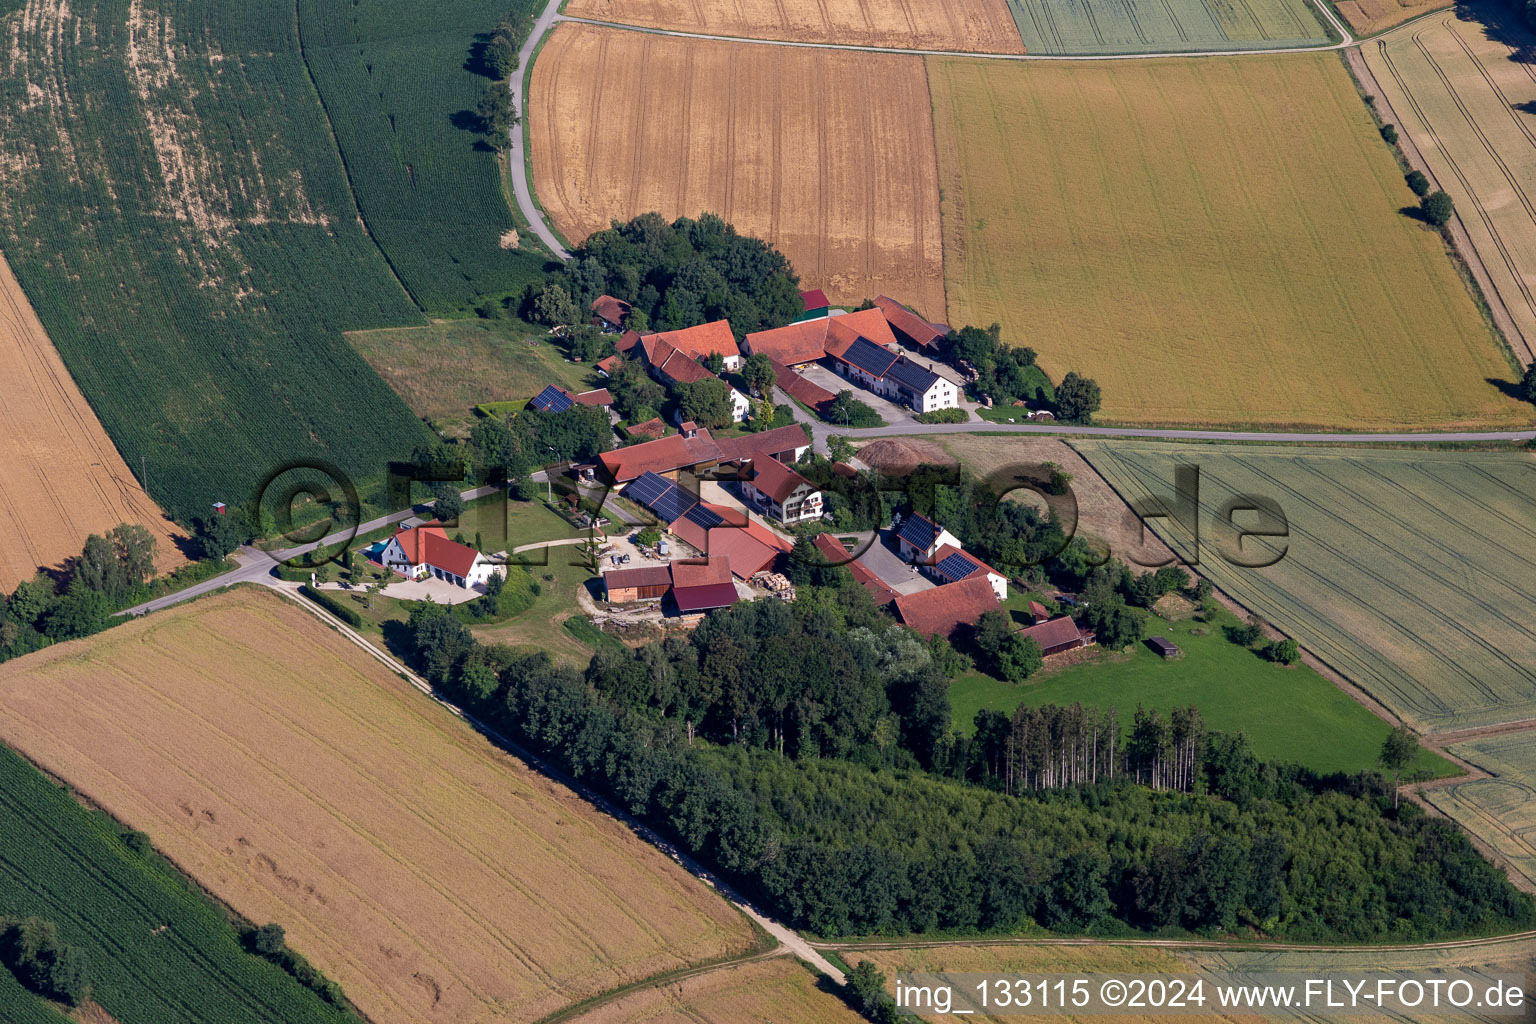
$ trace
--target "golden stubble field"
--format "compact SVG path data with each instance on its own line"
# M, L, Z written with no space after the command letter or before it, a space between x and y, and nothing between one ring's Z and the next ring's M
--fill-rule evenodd
M89 533L102 534L123 522L145 525L157 539L156 566L162 572L185 562L172 539L186 536L141 489L63 364L11 270L0 253L0 419L0 522L5 524L6 543L0 546L0 592L9 592L41 568L55 568L80 551Z
M1005 0L707 0L571 0L564 12L572 16L656 28L751 38L974 52L1023 53L1024 47Z
M1433 10L1449 6L1445 0L1341 0L1336 4L1337 12L1341 13L1358 36L1368 36ZM1372 47L1362 47L1362 52L1368 52Z
M673 38L566 23L552 33L533 71L529 108L535 187L543 204L567 239L576 244L611 222L656 209L669 218L716 212L744 232L769 239L791 259L805 288L821 287L837 302L856 302L884 291L939 320L945 304L936 156L927 79L921 58Z
M785 955L721 968L653 988L640 989L573 1018L570 1024L858 1024L864 1019L846 1006L836 995L818 989L815 978L806 967Z
M1415 201L1335 53L1059 65L931 58L929 62L941 167L949 323L1003 324L1005 339L1038 348L1041 365L1055 378L1072 369L1096 378L1103 388L1102 420L1174 425L1237 424L1367 429L1529 425L1533 413L1488 380L1512 381L1514 371L1434 232L1399 211Z
M282 923L291 945L336 980L370 1020L427 1024L531 1021L613 987L745 949L754 941L745 918L673 862L565 789L505 755L297 604L269 592L242 588L9 663L0 670L0 738L137 830L215 895L252 921Z

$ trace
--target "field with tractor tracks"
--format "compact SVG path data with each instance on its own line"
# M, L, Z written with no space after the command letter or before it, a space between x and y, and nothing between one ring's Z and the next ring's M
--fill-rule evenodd
M1424 790L1423 798L1473 833L1497 853L1509 867L1511 879L1526 890L1536 890L1536 731L1531 730L1484 736L1451 745L1450 751L1493 776Z
M1433 230L1399 211L1415 200L1336 54L1320 53L1083 64L1021 64L945 58L929 59L941 174L948 323L1001 324L1005 340L1033 346L1053 380L1072 369L1097 379L1103 390L1102 420L1173 426L1255 424L1360 429L1529 425L1532 409L1502 392L1516 373Z
M1461 219L1505 306L1526 340L1536 345L1536 66L1531 63L1536 37L1505 5L1493 2L1468 3L1406 26L1361 47L1361 53L1396 116L1399 127L1412 138L1439 185L1452 195Z
M807 967L788 957L783 956L715 969L655 987L642 988L571 1019L570 1024L734 1024L763 1021L767 1024L858 1024L864 1019L847 1007L839 997L818 987L816 978Z
M1226 593L1287 634L1414 726L1425 731L1459 730L1536 717L1536 481L1536 463L1529 454L1102 442L1085 440L1072 443L1130 502L1174 501L1175 466L1185 464L1199 467L1200 570ZM1236 511L1233 520L1244 529L1284 529L1284 537L1240 539L1220 525L1224 508L1255 508L1269 501L1286 519L1262 524L1255 512ZM1194 556L1192 535L1166 518L1150 524L1187 559Z
M1021 53L1023 48L1006 0L712 0L707 4L684 0L571 0L564 10L567 15L639 26L746 38L976 52Z
M250 588L209 597L0 667L0 737L132 827L145 831L180 867L249 920L282 922L291 945L336 980L369 1019L419 1024L527 1022L620 985L742 951L754 941L745 918L660 852L571 792L505 754L292 600Z
M89 533L103 534L123 522L145 525L157 538L156 568L162 573L185 561L173 540L185 534L150 501L118 453L53 347L35 313L0 252L0 367L0 474L0 519L9 542L0 547L0 593L9 593L41 568L55 569L80 552Z
M1327 44L1330 37L1321 19L1305 0L1067 0L1008 0L1027 52L1034 54L1109 54L1304 47Z
M945 305L937 169L927 80L922 58L671 38L567 23L556 28L534 68L529 101L534 181L540 199L563 234L575 245L612 222L655 209L669 218L715 212L744 232L770 240L791 260L805 287L822 287L834 301L855 303L884 291L938 318Z

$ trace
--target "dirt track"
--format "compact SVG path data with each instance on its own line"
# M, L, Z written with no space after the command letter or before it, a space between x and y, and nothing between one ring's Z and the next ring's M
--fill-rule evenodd
M66 369L6 261L0 256L0 406L0 524L4 524L7 542L0 546L0 591L8 592L40 568L55 568L80 551L89 533L102 533L123 522L143 524L158 538L157 568L163 571L185 562L170 538L185 535L170 522L139 486Z

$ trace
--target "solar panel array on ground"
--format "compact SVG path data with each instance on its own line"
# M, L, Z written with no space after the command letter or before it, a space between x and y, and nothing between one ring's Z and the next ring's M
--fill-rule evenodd
M565 411L573 407L574 402L567 394L553 385L548 385L531 402L532 407L537 411L549 413L557 413Z

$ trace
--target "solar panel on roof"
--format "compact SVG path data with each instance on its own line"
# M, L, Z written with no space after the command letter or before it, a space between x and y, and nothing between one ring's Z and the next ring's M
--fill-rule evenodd
M548 413L559 413L571 408L575 404L568 396L553 385L549 385L534 398L532 404L536 410Z
M925 394L939 378L936 374L910 361L899 361L890 368L888 375L893 379L911 388L921 394Z
M979 570L979 566L963 554L956 552L942 559L937 565L937 571L948 579L958 581L966 578Z
M652 510L660 517L670 523L682 517L693 507L698 504L698 499L673 485L651 505Z
M685 513L685 517L692 522L707 530L718 526L724 522L724 518L711 509L700 503L691 508Z
M626 496L647 507L651 507L666 491L674 487L673 483L653 472L646 472L630 483L623 492Z
M897 357L890 351L860 336L843 354L844 360L876 376L884 376Z
M901 538L919 548L926 549L932 544L937 535L935 524L921 516L915 514L910 516L902 525L898 533Z

